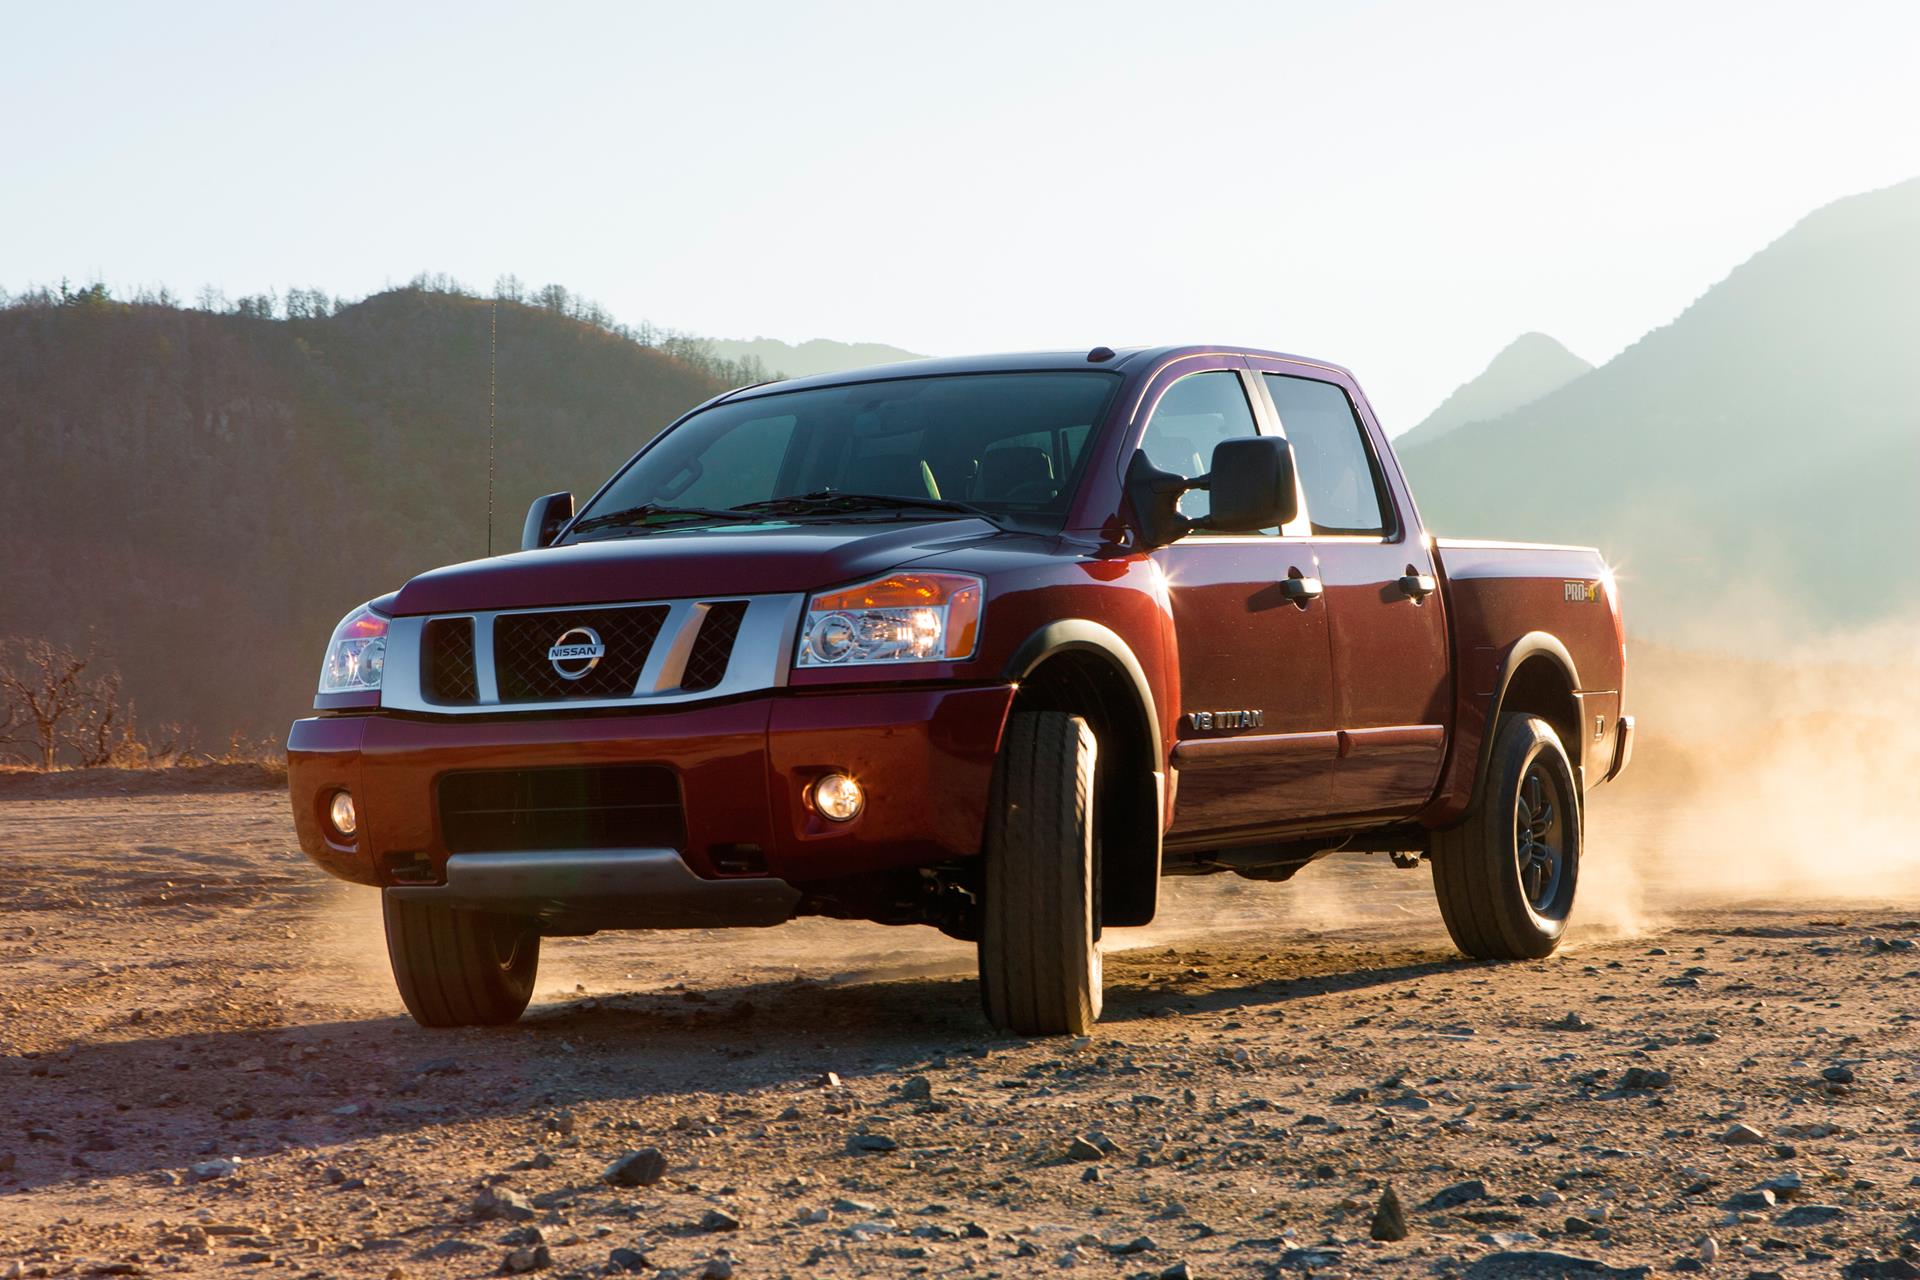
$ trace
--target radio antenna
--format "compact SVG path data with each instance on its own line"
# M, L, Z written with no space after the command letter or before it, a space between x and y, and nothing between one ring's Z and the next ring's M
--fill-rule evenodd
M495 467L495 421L497 390L497 324L498 302L497 296L491 303L490 330L489 396L487 475L487 531L486 554L490 558L493 553L494 493Z

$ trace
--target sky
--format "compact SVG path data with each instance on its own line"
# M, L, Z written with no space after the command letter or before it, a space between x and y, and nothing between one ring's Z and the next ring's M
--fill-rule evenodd
M1920 7L1907 3L1663 3L761 4L54 5L0 1L0 287L75 281L249 294L300 286L355 297L434 271L486 290L504 272L594 297L616 316L714 336L879 341L930 353L1185 342L1238 343L1316 356L1353 367L1390 431L1406 430L1520 332L1544 330L1595 363L1611 358L1820 204L1920 174Z

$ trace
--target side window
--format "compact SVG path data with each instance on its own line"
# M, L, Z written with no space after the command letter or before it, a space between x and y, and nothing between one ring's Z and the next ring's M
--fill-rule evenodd
M1238 374L1232 371L1214 371L1195 374L1179 380L1162 395L1142 436L1141 447L1157 468L1191 478L1208 472L1214 445L1222 440L1259 434ZM1190 491L1182 496L1179 506L1182 515L1198 519L1210 511L1207 492Z
M1323 381L1265 373L1265 382L1294 453L1315 534L1387 535L1383 480L1350 401L1340 387Z

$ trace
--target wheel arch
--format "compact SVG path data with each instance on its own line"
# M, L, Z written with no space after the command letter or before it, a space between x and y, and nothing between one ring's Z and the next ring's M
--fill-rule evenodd
M1012 710L1062 710L1086 717L1099 745L1101 924L1130 927L1150 923L1155 915L1161 867L1164 785L1164 744L1152 690L1141 663L1121 636L1096 622L1071 619L1046 624L1027 638L1008 661L1003 673L1019 685Z
M1581 687L1574 659L1560 640L1547 632L1531 632L1521 637L1507 653L1498 672L1487 725L1481 741L1474 790L1475 802L1483 794L1501 717L1511 713L1535 714L1554 726L1584 791L1584 736L1576 691Z

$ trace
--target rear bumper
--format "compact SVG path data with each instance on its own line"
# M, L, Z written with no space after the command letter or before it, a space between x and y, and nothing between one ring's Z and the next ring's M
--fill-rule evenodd
M1630 715L1619 717L1613 759L1604 780L1610 781L1618 777L1630 763L1633 753L1635 733L1635 718Z
M514 895L619 893L686 904L685 925L705 922L683 880L717 883L783 881L795 885L973 856L979 849L993 764L1013 693L1012 684L797 693L634 714L496 718L371 715L318 717L294 722L288 745L290 793L301 846L325 870L353 882L478 896L494 902L522 901ZM621 764L661 764L678 779L686 837L676 849L458 851L448 848L440 823L437 784L449 772ZM819 775L838 771L859 778L868 796L864 812L850 823L832 824L810 808L805 792ZM351 791L360 820L352 841L339 839L323 816L335 791ZM730 877L718 868L720 854L758 849L765 873ZM750 915L768 900L727 890L712 899L720 916L751 900ZM680 871L660 860L671 853Z

